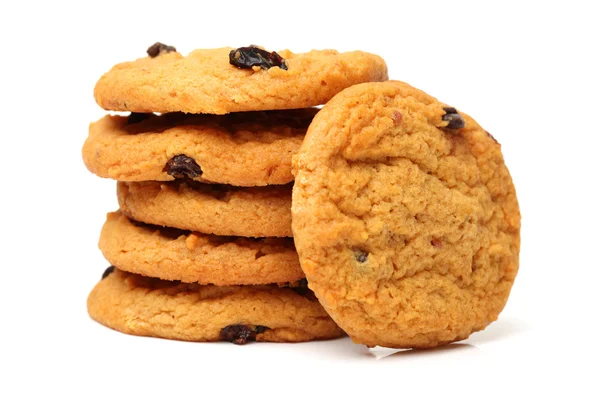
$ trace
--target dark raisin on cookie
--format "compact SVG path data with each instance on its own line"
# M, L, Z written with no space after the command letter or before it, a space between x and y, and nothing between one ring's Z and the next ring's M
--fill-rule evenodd
M354 252L355 257L356 259L359 263L363 263L367 261L368 255L369 254L359 249L355 249Z
M175 47L173 46L166 45L162 43L158 42L156 42L147 49L147 54L152 58L156 57L161 54L164 53L175 52L177 51Z
M248 325L230 325L221 329L220 334L221 339L235 344L244 344L250 341L256 340L256 335L264 332L269 329L268 327L259 325L252 327Z
M446 113L442 118L443 121L447 121L449 122L446 128L453 129L459 129L464 128L465 122L461 115L457 111L454 107L445 107L443 108Z
M436 248L440 249L443 248L443 242L440 240L435 238L431 240L431 245Z
M154 114L148 113L139 113L133 112L128 116L127 123L128 124L135 124L143 121L149 118Z
M192 179L201 176L203 172L201 168L194 159L187 156L183 154L180 154L173 157L167 162L163 171L172 176L176 178L182 178L187 177Z
M286 61L276 52L270 52L255 46L249 46L247 47L241 47L230 52L229 57L230 64L241 69L249 69L254 66L258 66L263 69L268 69L272 67L278 67L285 70L288 69Z
M107 268L105 270L102 275L102 280L106 278L112 273L115 271L115 267L111 265Z
M267 330L271 328L269 328L261 325L257 325L256 327L255 325L254 331L258 334L264 333Z

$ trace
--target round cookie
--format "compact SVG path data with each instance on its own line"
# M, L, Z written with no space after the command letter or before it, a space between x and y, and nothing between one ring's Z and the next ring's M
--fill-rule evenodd
M223 185L211 185L188 181L178 181L165 183L148 181L149 182L117 182L117 192L121 212L132 219L149 224L164 226L216 235L254 237L291 237L291 185L242 188Z
M174 112L224 114L233 112L288 109L309 107L323 104L340 91L357 83L387 80L387 66L379 56L359 51L342 53L332 50L314 50L307 53L295 54L286 49L279 53L285 60L286 70L281 67L240 69L230 63L230 54L234 48L198 49L184 57L178 52L161 52L154 57L141 58L135 61L118 64L100 78L95 87L94 95L98 104L106 110L141 112Z
M313 295L289 288L280 288L274 285L264 286L226 286L222 287L164 281L116 270L97 284L90 294L87 303L89 315L95 320L113 329L129 334L190 341L229 341L240 345L251 340L262 342L299 342L317 339L328 339L342 336L343 332L328 316Z
M402 348L427 348L463 339L497 319L507 300L517 272L520 241L520 214L514 187L497 142L471 118L404 83L391 81L353 86L334 97L313 120L301 149L294 159L295 181L292 200L293 230L298 253L310 287L331 316L357 343Z
M304 278L292 238L268 238L256 239L210 235L169 228L163 228L134 222L118 212L108 214L100 236L99 247L106 259L113 265L122 270L147 276L191 283L222 285L253 285L294 282Z
M89 135L82 149L84 163L90 171L99 176L124 181L168 181L184 177L203 182L228 184L238 186L259 186L285 184L292 181L291 158L301 145L305 132L318 109L308 109L231 114L226 116L171 114L160 115L132 114L128 117L107 116L90 125Z

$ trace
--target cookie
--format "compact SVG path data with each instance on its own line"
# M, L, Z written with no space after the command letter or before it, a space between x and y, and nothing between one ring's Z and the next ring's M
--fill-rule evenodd
M96 321L113 329L129 334L192 341L229 341L240 345L251 340L262 342L297 342L340 337L343 333L328 316L313 295L299 293L290 288L280 288L274 285L266 286L207 286L165 281L116 270L97 284L90 294L87 303L89 315Z
M122 270L147 276L190 283L213 284L221 286L230 285L253 285L292 282L302 279L304 275L300 267L292 238L271 238L255 239L209 235L170 228L163 228L134 222L118 212L109 214L100 234L99 247L106 259L113 265Z
M276 110L310 107L323 104L344 88L363 82L387 80L387 66L379 56L359 51L342 53L332 50L314 50L307 53L295 54L287 50L279 52L285 63L285 69L278 66L265 69L258 65L249 69L240 69L235 62L236 49L228 48L196 50L184 57L180 53L163 51L154 57L141 58L135 61L117 64L97 82L94 92L95 99L100 106L107 110L141 112L176 112L218 114L245 111Z
M212 185L180 180L173 182L118 182L117 191L121 212L134 220L155 225L165 226L211 234L230 236L259 237L291 237L291 185L242 188L225 185Z
M291 171L291 157L301 145L305 132L318 109L302 109L296 110L232 114L225 116L169 114L159 116L154 114L144 115L132 114L128 117L107 116L90 125L89 135L83 146L83 159L88 169L98 176L123 181L169 181L183 177L203 182L228 184L238 186L259 186L285 184L294 180Z
M498 143L469 116L404 83L392 82L356 85L335 96L314 119L301 149L294 160L295 178L292 201L293 231L298 253L310 287L331 316L357 343L402 348L425 348L463 339L497 319L507 300L517 272L520 241L520 213L514 187Z

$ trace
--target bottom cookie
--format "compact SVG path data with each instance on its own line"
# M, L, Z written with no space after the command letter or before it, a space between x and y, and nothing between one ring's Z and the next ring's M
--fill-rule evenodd
M99 282L90 293L87 303L89 315L95 320L113 329L129 334L190 341L228 341L238 344L253 340L265 342L298 342L320 339L336 338L345 334L327 314L310 291L274 286L215 286L165 281L125 272L115 269Z

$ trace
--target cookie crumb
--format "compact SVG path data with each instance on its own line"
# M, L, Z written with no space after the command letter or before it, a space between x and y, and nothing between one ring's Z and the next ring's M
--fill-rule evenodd
M186 238L185 243L188 250L192 251L197 247L199 239L197 235L193 233Z

